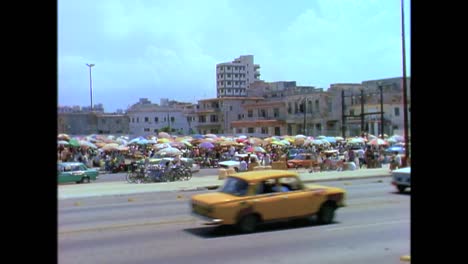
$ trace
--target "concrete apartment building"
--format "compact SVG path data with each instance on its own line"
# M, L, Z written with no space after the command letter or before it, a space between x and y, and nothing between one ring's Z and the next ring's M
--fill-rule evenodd
M259 79L259 65L254 63L253 55L244 55L231 62L216 64L217 98L199 100L197 104L185 103L161 99L160 104L154 104L144 97L130 107L125 114L104 114L102 105L95 106L98 111L88 112L79 107L59 107L58 127L59 133L81 135L97 133L110 134L129 133L131 137L155 135L164 127L170 127L172 134L212 133L216 134L235 135L241 134L264 137L275 135L288 135L303 134L316 137L320 135L335 136L353 136L359 135L363 131L376 135L380 132L380 114L364 115L364 126L361 125L361 90L364 95L364 114L380 112L380 86L383 93L384 133L389 135L396 134L403 135L404 121L402 82L401 77L364 81L360 83L341 83L331 84L327 90L310 86L298 86L295 81L285 81L267 82ZM410 110L410 80L408 76L408 109ZM342 99L342 92L346 95ZM347 116L344 120L343 115Z
M190 134L194 132L194 128L199 124L195 119L195 113L193 104L189 103L182 103L165 99L160 99L160 105L151 103L147 98L141 98L139 102L133 105L126 111L130 122L129 125L129 132L131 137L154 135L160 132L162 128L167 127L171 128L171 133L176 134Z
M210 133L221 134L226 134L230 135L238 133L239 130L234 130L234 126L233 122L242 118L242 114L244 111L243 105L253 101L264 100L262 97L222 97L220 98L215 98L200 100L198 102L198 107L196 112L198 120L198 124L197 129L199 133L204 134Z
M231 62L220 63L216 65L216 77L217 97L247 97L247 91L250 87L250 84L259 79L260 73L258 70L261 67L257 64L254 64L254 59L253 55L245 55L235 59Z
M403 127L401 78L394 78L366 81L360 84L352 83L332 84L328 90L311 86L298 86L295 81L266 82L258 78L260 65L254 64L253 55L246 55L238 58L231 62L217 64L217 98L200 100L197 107L196 113L199 124L197 128L199 133L242 134L260 136L304 134L314 136L322 135L335 136L343 136L343 121L345 130L345 136L352 136L361 134L361 121L355 118L349 118L343 119L343 115L359 115L361 111L359 98L351 94L358 94L362 90L369 94L379 91L379 86L383 86L385 121L384 129L386 134L400 133ZM380 116L374 115L366 115L364 130L378 135ZM366 99L364 113L379 112L380 108L376 111L376 105L380 105L379 100L375 95ZM342 112L342 102L341 91L345 91L345 110Z
M57 125L58 133L64 133L72 135L108 134L118 135L123 134L128 134L129 130L129 121L127 115L117 114L106 114L98 112L63 112L58 114L58 121Z

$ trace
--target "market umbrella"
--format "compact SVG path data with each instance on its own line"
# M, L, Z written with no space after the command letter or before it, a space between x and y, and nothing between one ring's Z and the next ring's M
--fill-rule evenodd
M358 137L354 137L352 138L348 138L347 143L350 144L361 144L365 143L365 142L364 138Z
M185 147L185 144L183 142L175 141L173 142L169 142L168 144L172 147L180 148Z
M168 143L160 143L153 146L157 149L162 149L171 147L172 146Z
M179 149L171 147L167 148L165 148L160 150L156 152L157 155L166 156L172 156L181 155L182 153Z
M307 136L300 134L299 134L295 136L296 140L298 138L307 138Z
M237 144L237 142L236 141L222 140L223 141L219 141L218 144L221 146L233 146Z
M73 147L80 147L80 144L78 140L74 138L73 138L69 140L69 145Z
M146 145L150 142L146 139L142 139L138 141L137 140L136 144L141 145Z
M57 138L60 140L68 140L66 141L70 140L70 136L66 134L61 133L60 135L59 133Z
M205 137L212 138L217 138L218 136L214 134L206 134Z
M255 146L253 149L255 153L256 152L266 153L266 150L263 148L259 146Z
M102 150L107 151L120 150L118 149L119 145L116 143L110 143L108 144L107 144L101 148Z
M80 146L85 147L89 147L95 149L99 148L94 144L90 142L82 140L79 141Z
M252 137L248 139L247 142L252 145L257 145L255 146L263 144L263 140L259 138L255 137Z
M166 143L170 142L170 139L166 138L158 138L157 142L160 143Z
M58 145L68 145L70 144L66 141L64 140L60 140L56 143L58 143Z
M314 145L329 145L330 143L324 139L314 139L312 143Z
M204 138L204 136L200 134L195 134L191 136L195 139L200 139Z
M171 138L171 137L168 133L164 132L159 132L158 134L158 138Z
M213 143L209 142L203 142L198 146L201 148L210 149L214 148L214 147Z
M304 144L305 142L305 138L299 137L300 138L296 138L294 142L294 145L299 146Z
M370 145L388 145L388 143L386 141L379 138L375 138L371 140L367 143Z

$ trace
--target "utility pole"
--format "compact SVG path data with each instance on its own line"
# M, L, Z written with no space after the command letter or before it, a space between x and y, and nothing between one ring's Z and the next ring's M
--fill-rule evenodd
M401 8L402 30L402 58L403 64L402 62L403 68L403 98L404 120L404 129L405 151L405 165L408 165L406 161L410 158L409 149L409 145L408 122L408 115L407 94L407 90L406 67L405 40L404 7L404 0L401 0Z
M364 92L362 88L361 91L361 101L360 99L361 107L361 115L360 113L361 121L361 133L363 133L365 129L364 124Z
M381 108L380 115L380 122L381 138L384 139L384 119L383 102L383 89L381 84L379 84L380 96L380 110Z
M345 108L345 104L344 97L345 99L344 90L342 90L341 93L342 110L342 136L345 140L346 138L346 123Z
M342 100L342 131L343 138L345 138L346 122L347 118L353 118L351 119L356 120L359 118L361 122L361 130L364 130L365 128L364 116L371 115L375 115L380 114L381 123L380 128L382 132L384 127L383 124L383 94L382 89L379 82L378 82L378 86L380 90L381 111L379 112L371 112L365 113L364 110L364 93L362 89L361 92L361 113L358 115L353 114L347 115L345 113L345 97L355 97L354 93L350 95L345 95L343 89L341 94ZM377 93L372 92L374 93L368 93L368 95L376 95ZM383 137L383 133L381 133L382 135L382 139Z
M307 98L304 98L303 109L304 113L303 128L303 134L306 135L306 102Z

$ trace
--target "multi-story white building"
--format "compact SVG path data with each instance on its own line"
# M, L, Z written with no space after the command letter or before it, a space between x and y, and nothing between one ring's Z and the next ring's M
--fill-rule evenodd
M133 105L126 111L129 118L129 124L130 136L142 136L155 135L163 129L163 128L168 127L172 134L188 134L193 133L193 128L198 125L194 121L193 105L189 103L180 103L172 101L168 101L167 99L161 99L161 105L151 103L148 99L142 98L139 102Z
M216 65L216 77L217 97L247 97L247 91L250 87L250 84L255 81L259 80L260 72L257 70L261 67L257 64L254 64L254 59L253 55L245 55L238 58L231 62L220 63Z

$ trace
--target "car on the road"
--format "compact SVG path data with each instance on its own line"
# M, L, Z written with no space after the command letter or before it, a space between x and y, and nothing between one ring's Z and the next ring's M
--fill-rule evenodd
M79 183L88 183L92 180L96 180L99 174L99 169L89 168L84 164L80 162L59 162L58 164L57 179L58 183L68 183L72 182Z
M292 159L287 161L287 164L288 168L300 168L298 167L308 168L319 163L317 163L316 155L311 153L299 153Z
M403 193L406 189L411 187L411 167L404 167L404 168L393 170L391 174L392 174L392 185L396 186L396 187L400 193Z
M284 170L263 170L238 173L228 176L223 185L216 192L194 195L191 199L191 207L193 215L202 219L204 225L236 225L242 233L254 232L258 224L262 223L289 220L299 218L306 218L316 215L319 222L326 224L333 222L336 208L345 206L345 189L312 184L303 184L297 173Z
M236 154L233 158L232 160L223 161L218 163L221 168L227 169L232 168L237 172L239 171L240 165L241 160L246 158L249 154ZM250 159L252 160L252 159L256 160L254 162L259 160L256 154L250 154Z

